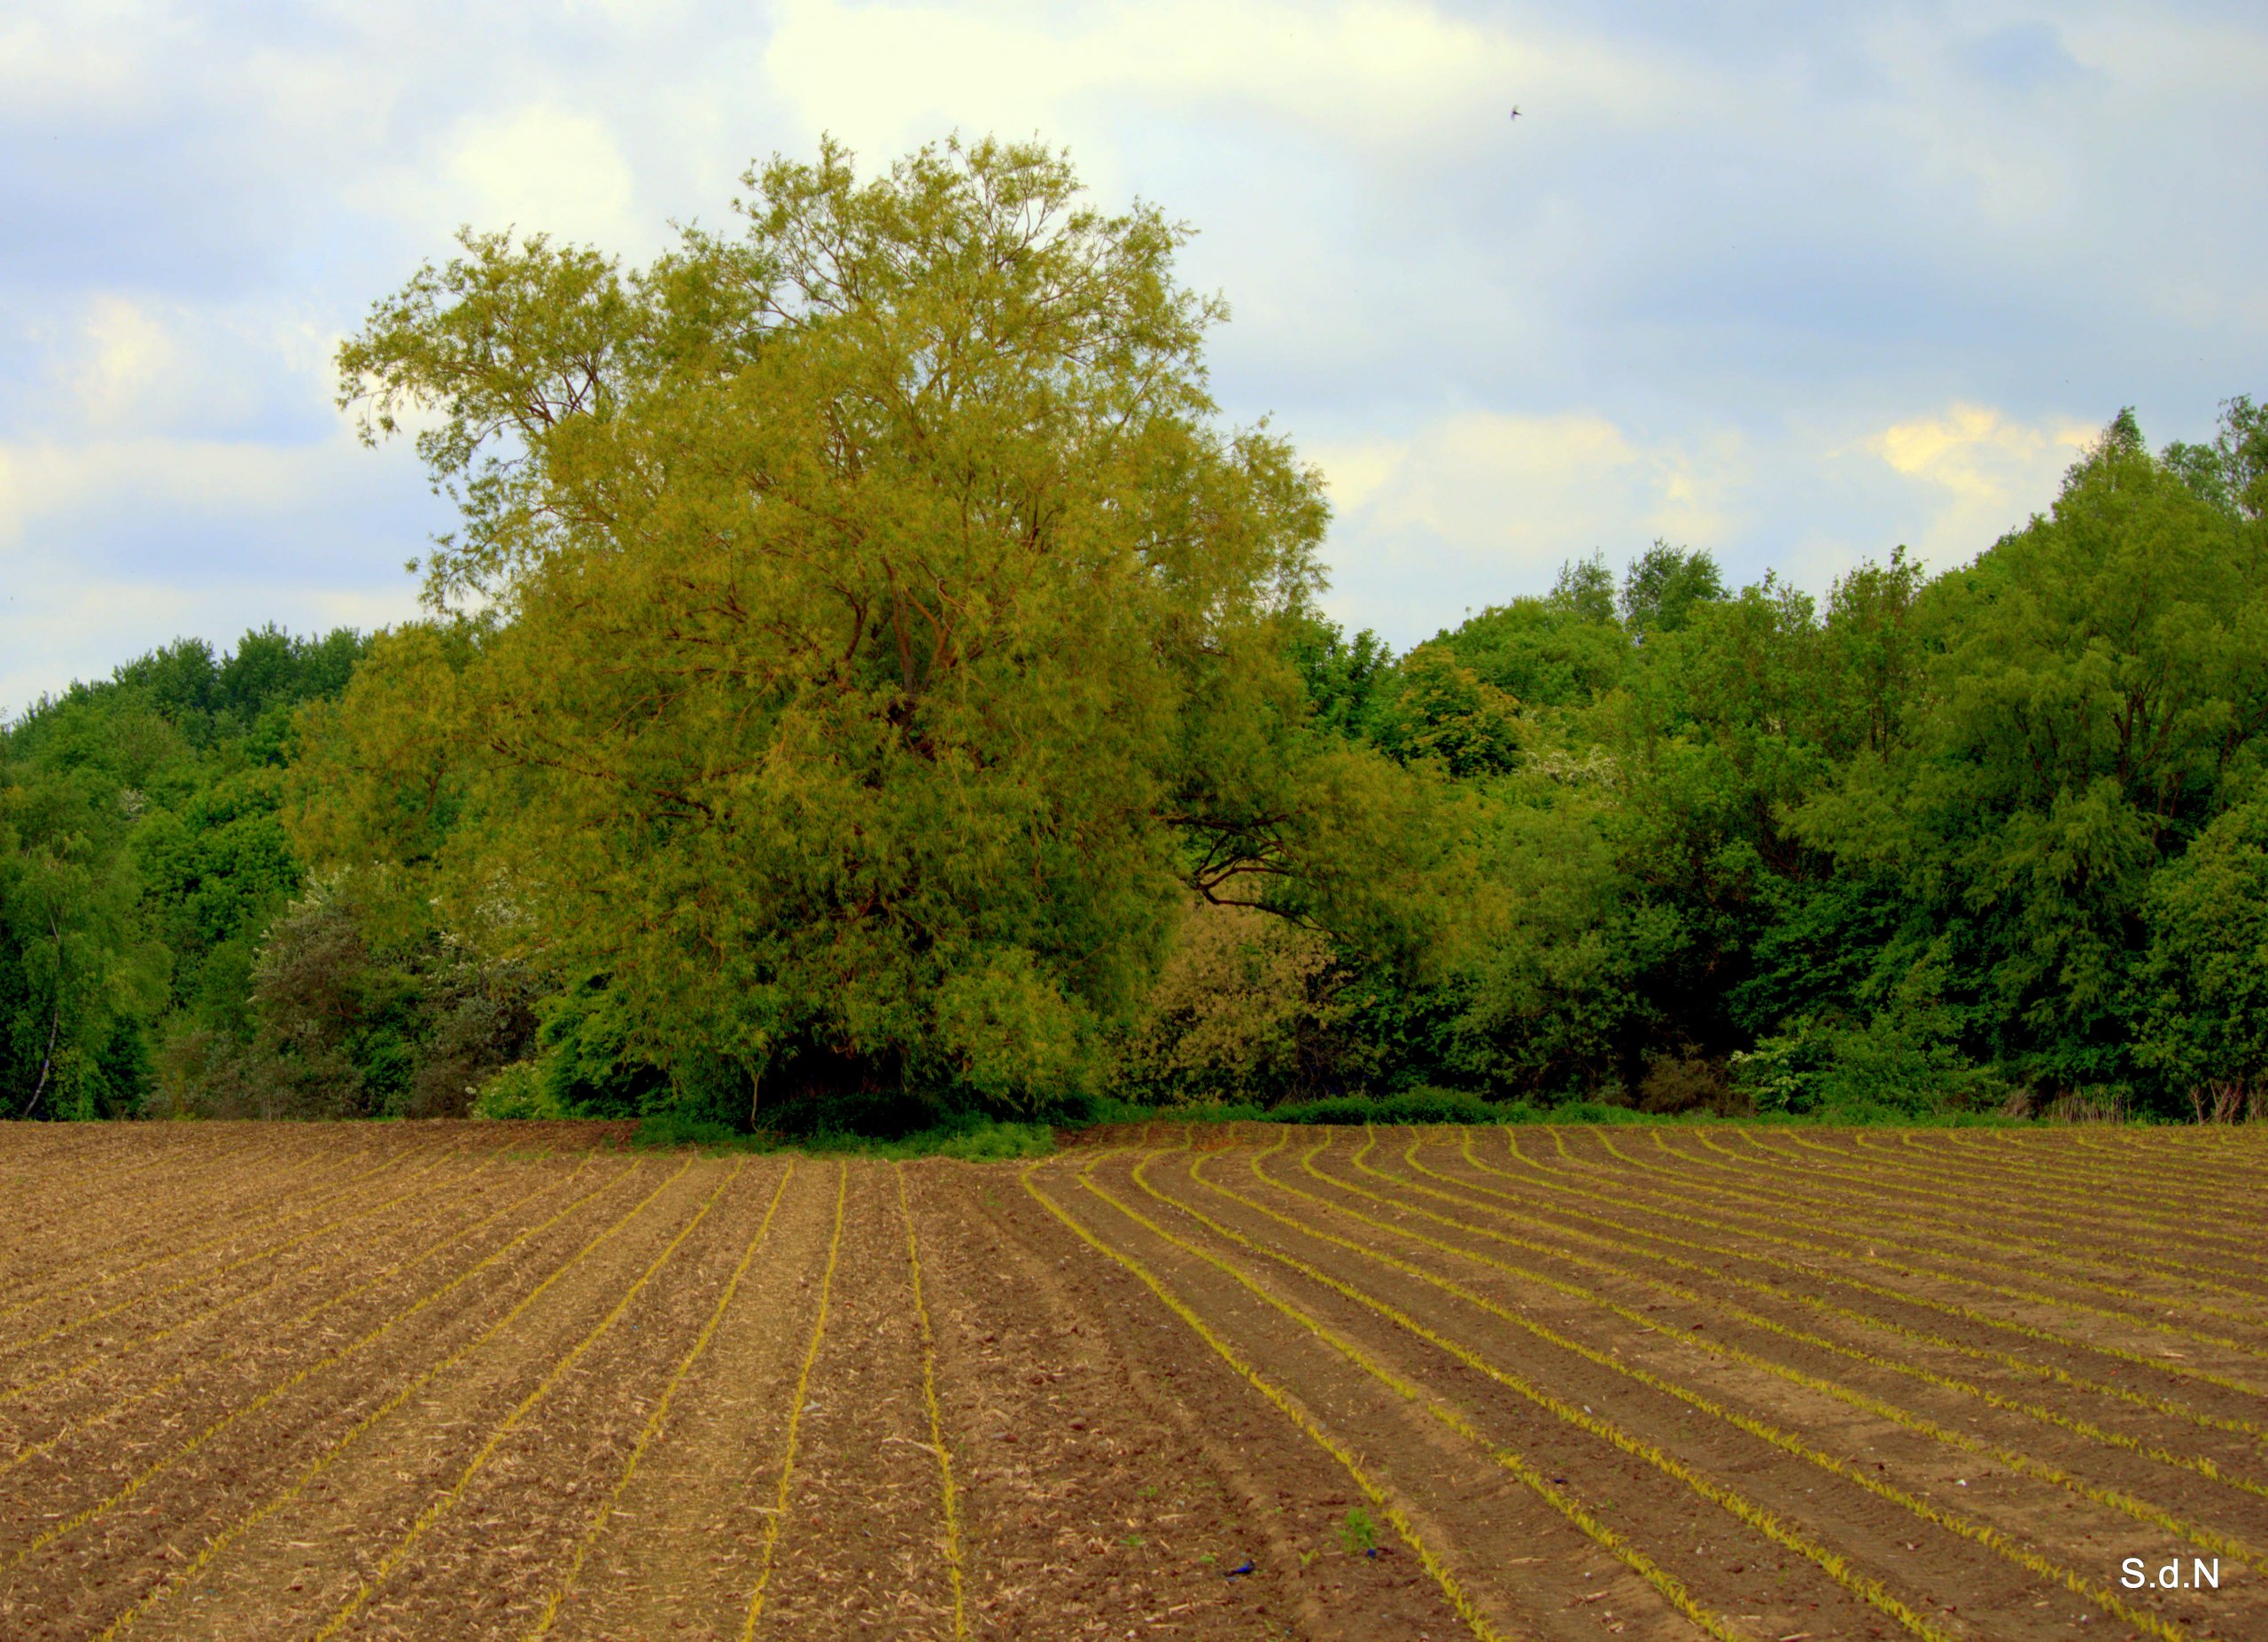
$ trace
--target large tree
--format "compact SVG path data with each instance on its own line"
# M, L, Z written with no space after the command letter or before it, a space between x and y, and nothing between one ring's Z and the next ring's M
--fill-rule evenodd
M1224 431L1207 393L1200 345L1223 310L1176 284L1171 262L1187 233L1146 206L1113 216L1085 205L1069 164L1043 148L983 143L926 149L863 183L841 148L749 174L741 237L695 231L642 271L539 237L463 235L462 257L420 271L341 352L344 392L375 439L423 414L418 447L463 515L425 565L434 620L383 641L339 708L312 723L295 823L318 860L431 862L464 924L558 964L687 1089L793 1095L904 1086L959 1089L1009 1109L1040 1103L1087 1077L1099 1031L1136 1008L1189 891L1356 926L1391 884L1392 858L1364 858L1346 817L1402 801L1374 754L1311 730L1284 631L1311 595L1326 511L1317 476L1266 430Z

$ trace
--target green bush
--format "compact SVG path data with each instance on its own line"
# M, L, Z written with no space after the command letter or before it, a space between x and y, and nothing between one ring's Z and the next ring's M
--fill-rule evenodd
M540 1062L522 1060L496 1071L481 1086L472 1103L471 1117L481 1119L512 1120L555 1119L570 1116L555 1101Z
M1888 1011L1862 1024L1798 1017L1785 1032L1760 1037L1755 1049L1730 1056L1731 1083L1751 1100L1758 1116L1814 1116L1837 1122L1900 1122L1986 1109L1998 1105L2008 1093L2007 1083L1911 1016Z

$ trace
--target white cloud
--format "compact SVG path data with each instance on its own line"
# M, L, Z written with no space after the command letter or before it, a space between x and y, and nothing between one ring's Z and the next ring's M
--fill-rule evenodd
M2135 402L2154 440L2203 435L2222 394L2255 390L2268 322L2256 198L2268 180L2268 27L2230 9L2087 0L2052 13L1984 0L1956 18L1895 8L1752 17L1739 8L1657 12L1639 27L1558 0L572 0L563 8L305 5L291 13L136 0L8 0L0 5L0 213L12 232L0 279L0 670L13 679L34 653L98 673L174 621L222 637L269 616L314 620L314 585L384 600L439 512L408 452L353 449L329 409L334 343L461 222L567 234L637 259L664 243L669 214L718 222L741 165L835 130L872 169L951 128L1067 143L1104 207L1139 191L1200 229L1184 276L1238 307L1212 350L1216 393L1240 418L1269 410L1334 478L1337 611L1409 640L1474 606L1545 586L1559 560L1600 546L1617 562L1656 535L1718 550L1736 580L1776 564L1806 583L1903 539L1939 562L1970 556L2049 499L2087 420ZM82 650L50 650L34 592L89 630Z
M9 482L0 496L0 540L19 540L32 525L107 510L128 494L158 505L164 515L178 518L186 513L213 517L256 516L305 505L319 498L340 448L310 450L264 443L143 435L117 439L17 444L0 452Z
M2018 422L1991 408L1958 402L1944 410L1893 424L1860 441L1859 447L1923 489L1928 518L1910 543L1930 561L1941 563L1967 558L2047 503L2073 458L2094 438L2095 430L2069 418L2036 425Z
M98 678L128 658L187 634L222 642L268 620L300 630L395 621L415 611L415 585L400 566L421 546L432 510L403 507L395 498L412 469L406 452L369 453L340 426L328 438L305 446L150 434L0 442L0 721L74 678Z
M1377 628L1399 644L1413 642L1464 607L1479 608L1543 587L1561 563L1602 547L1616 560L1658 536L1697 548L1717 548L1732 527L1732 496L1745 478L1745 457L1738 442L1721 439L1697 449L1673 441L1645 442L1595 412L1538 416L1474 411L1442 418L1405 439L1304 446L1330 482L1338 519L1326 550L1335 583L1327 604L1342 620Z
M0 105L19 120L67 113L78 119L112 119L146 111L154 88L153 68L161 45L182 31L152 8L140 5L57 4L52 0L12 0L6 14L0 16Z
M447 162L447 175L462 205L462 216L478 225L517 224L523 232L545 231L560 237L623 248L649 242L662 225L642 220L636 213L637 189L634 177L610 129L595 117L540 104L504 114L470 119L461 126Z
M355 211L395 226L415 255L447 258L450 237L461 224L485 232L511 229L522 236L539 233L637 260L650 254L672 237L663 211L654 207L614 126L595 113L569 109L552 98L467 113L427 142L408 145L382 161L353 169L343 192Z
M88 422L97 426L113 426L123 421L140 419L154 393L177 364L178 354L169 332L145 307L113 295L96 298L82 326L85 348L69 386Z
M8 549L21 540L23 518L27 505L21 491L21 483L17 475L15 460L7 447L0 445L0 552Z
M1407 149L1485 114L1494 133L1514 101L1608 112L1625 120L1667 119L1697 88L1693 75L1671 76L1640 52L1527 22L1518 29L1464 20L1423 4L1293 4L1276 0L1230 6L1194 0L1091 4L846 4L838 0L786 0L764 59L771 78L812 126L830 128L863 152L884 156L935 133L941 121L1013 136L1090 122L1102 101L1154 115L1167 112L1242 112L1350 143Z

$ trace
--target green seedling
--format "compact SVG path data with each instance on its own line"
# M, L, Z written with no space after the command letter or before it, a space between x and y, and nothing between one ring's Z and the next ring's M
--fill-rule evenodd
M1377 1540L1374 1524L1363 1507L1349 1507L1336 1530L1341 1548L1348 1555L1369 1554L1376 1550Z

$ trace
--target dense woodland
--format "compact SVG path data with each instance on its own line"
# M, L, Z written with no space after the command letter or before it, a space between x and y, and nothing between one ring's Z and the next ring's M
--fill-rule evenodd
M751 173L738 237L696 230L645 269L543 239L478 235L381 303L341 354L342 395L375 440L408 430L462 521L423 561L428 618L377 635L248 634L227 654L186 640L35 705L0 736L0 1092L15 1117L683 1114L741 1128L903 1130L955 1114L1060 1118L1131 1104L1261 1103L1442 1088L1488 1100L1868 1117L1976 1112L2234 1117L2268 1102L2268 411L2232 399L2214 441L2153 449L2124 412L2070 472L2053 509L1935 575L1895 550L1814 596L1774 580L1733 590L1709 556L1658 543L1621 562L1573 555L1548 595L1514 597L1402 654L1317 614L1329 503L1322 480L1270 430L1223 428L1205 391L1202 339L1225 313L1173 282L1182 230L1151 210L1097 212L1058 155L989 144L926 151L863 183L839 150Z

